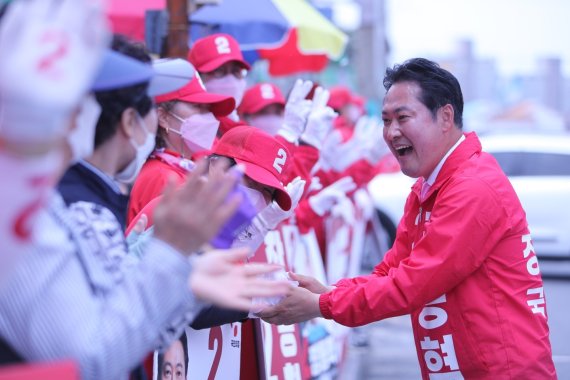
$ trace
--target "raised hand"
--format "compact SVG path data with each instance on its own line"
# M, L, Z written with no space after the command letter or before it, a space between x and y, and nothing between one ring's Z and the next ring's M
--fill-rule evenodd
M325 188L318 193L308 198L309 205L317 215L322 216L327 212L331 210L333 206L340 202L342 199L346 198L346 194L356 189L356 185L351 177L346 176L340 179Z
M312 102L306 98L314 83L310 81L305 81L298 79L295 83L286 103L284 114L284 123L282 128L277 133L294 144L305 129Z
M300 138L304 142L309 144L321 150L326 137L327 137L331 130L333 125L333 121L337 114L332 108L327 106L330 94L329 91L321 87L317 87L314 94L313 101L310 113L308 117L306 128Z

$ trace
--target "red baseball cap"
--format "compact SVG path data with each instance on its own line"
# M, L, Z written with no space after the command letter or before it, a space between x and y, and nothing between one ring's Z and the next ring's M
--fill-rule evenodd
M343 86L336 86L330 88L330 95L329 100L327 105L337 111L338 111L348 104L352 102L353 97L351 91L347 87Z
M277 104L284 107L286 102L281 90L276 85L269 83L260 83L251 87L245 92L241 103L237 110L241 114L254 114L258 112L268 105Z
M227 62L234 61L238 63L246 69L250 71L250 66L245 60L238 43L233 37L227 34L218 33L196 40L188 55L188 59L199 72L207 73L215 70Z
M284 210L289 210L291 207L291 199L282 182L283 176L287 169L290 156L289 152L285 146L276 139L259 129L248 126L237 126L225 133L218 141L213 148L212 153L219 155L233 158L238 164L242 164L245 168L245 174L253 180L276 190L275 195L275 199L279 206Z
M235 106L235 101L233 97L219 94L209 93L206 90L198 73L196 71L195 75L189 83L183 87L175 91L170 92L166 94L155 97L155 101L157 104L169 101L175 100L199 104L209 104L212 113L216 116L226 116L234 110Z

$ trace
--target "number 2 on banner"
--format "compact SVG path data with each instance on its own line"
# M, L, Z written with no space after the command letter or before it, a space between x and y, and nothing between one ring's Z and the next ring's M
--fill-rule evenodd
M286 151L282 148L278 150L277 155L277 156L274 161L273 166L276 169L278 173L281 173L283 169L283 165L285 164L287 157Z
M214 358L210 372L208 376L208 380L214 380L220 363L222 351L222 345L223 337L221 328L218 326L210 329L208 349L210 350L214 350L214 345L217 340L216 350Z

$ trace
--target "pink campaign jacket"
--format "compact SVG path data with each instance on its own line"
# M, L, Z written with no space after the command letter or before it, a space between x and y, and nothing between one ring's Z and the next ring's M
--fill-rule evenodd
M475 133L470 133L447 159L424 201L420 204L419 195L423 180L419 178L407 200L404 215L398 229L395 244L371 275L339 281L336 289L320 296L320 308L323 316L348 326L356 326L407 313L411 314L415 342L423 379L442 379L556 379L556 374L552 358L543 285L524 212L515 192L493 157L481 151L481 145Z

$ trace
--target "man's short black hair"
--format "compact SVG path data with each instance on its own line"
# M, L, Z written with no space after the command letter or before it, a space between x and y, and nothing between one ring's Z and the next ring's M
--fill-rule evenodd
M152 100L147 94L149 82L145 82L138 84L113 90L96 92L95 96L102 109L101 114L97 123L95 135L95 149L114 136L117 131L118 126L123 113L126 109L132 107L143 117L147 115L152 108L153 104ZM143 62L150 64L151 58L142 45L130 41L127 37L120 35L114 35L111 47L113 50Z
M394 83L403 82L413 82L418 84L421 90L419 101L427 107L435 119L438 109L449 103L453 108L454 112L454 122L457 127L461 129L463 125L462 115L464 103L461 88L457 79L448 71L442 68L436 63L424 58L413 58L393 67L387 69L383 82L384 88L388 91Z

